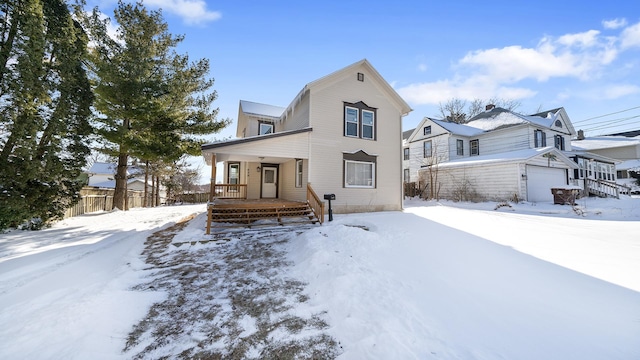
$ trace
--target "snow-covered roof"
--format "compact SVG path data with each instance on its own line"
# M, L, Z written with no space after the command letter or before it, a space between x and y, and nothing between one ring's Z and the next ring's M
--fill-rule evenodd
M94 187L103 188L115 188L116 184L116 180L109 180L105 181L91 184L90 186ZM127 180L127 184L132 184L138 182L143 183L144 185L144 181L140 179L134 178ZM151 185L150 183L147 185Z
M244 113L249 114L274 118L279 118L284 112L285 108L277 106L259 103L244 100L240 100L240 105Z
M616 169L619 170L631 170L636 172L640 172L640 159L631 159L633 160L628 160L616 165Z
M480 113L472 118L466 125L487 131L490 131L506 127L528 123L548 128L552 127L560 114L559 109L542 113L531 115L523 115L501 108L494 108L494 109Z
M117 165L113 163L111 163L95 162L91 167L89 171L90 173L97 174L115 174Z
M556 156L570 167L573 168L578 168L577 164L552 146L543 148L527 149L494 154L468 157L461 158L438 164L439 168L466 166L475 166L502 163L521 162L526 161L537 156L553 152Z
M640 146L640 136L638 137L610 136L602 136L600 137L592 137L586 138L582 140L572 140L572 148L583 150L597 150L602 149L623 147L630 146Z
M445 121L441 120L432 120L433 122L442 127L451 133L456 135L469 136L476 136L485 132L484 130L476 127L469 126L466 124L459 124Z

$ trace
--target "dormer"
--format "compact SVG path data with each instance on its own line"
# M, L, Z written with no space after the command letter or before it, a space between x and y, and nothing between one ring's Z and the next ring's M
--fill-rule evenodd
M238 118L236 137L241 138L269 134L275 132L275 126L280 120L285 109L286 108L271 105L241 100L239 105Z

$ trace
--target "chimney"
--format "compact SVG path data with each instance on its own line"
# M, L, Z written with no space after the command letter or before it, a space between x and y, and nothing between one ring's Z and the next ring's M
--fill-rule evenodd
M578 130L577 136L577 140L583 140L585 139L584 132L583 130Z
M496 106L493 104L488 104L487 106L486 104L485 110L488 111L489 111L495 108Z

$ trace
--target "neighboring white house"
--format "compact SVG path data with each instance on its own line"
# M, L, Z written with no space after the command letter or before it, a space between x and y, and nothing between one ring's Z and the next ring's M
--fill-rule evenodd
M572 186L584 187L587 179L598 179L615 182L615 160L585 152L573 152L571 146L571 140L576 133L563 107L532 115L523 115L490 105L485 112L479 114L464 125L426 118L413 131L405 143L409 150L408 169L410 178L421 183L427 193L435 194L440 198L502 200L523 200L533 202L553 202L552 188Z
M202 153L208 165L224 162L223 182L227 184L246 184L246 199L284 199L298 201L306 200L308 183L322 199L322 194L336 194L332 209L337 213L395 210L402 209L402 160L398 155L402 147L402 117L412 111L408 105L366 60L362 60L305 85L286 108L240 100L236 135L238 139L202 145Z
M97 162L93 164L88 172L88 186L110 189L115 189L115 175L118 164L110 163ZM127 170L127 177L129 177L127 184L127 189L135 191L144 191L144 172L135 167L129 166Z
M640 187L637 183L637 179L640 178L640 130L632 131L595 137L584 137L580 131L578 133L578 138L572 141L572 147L577 150L586 151L590 153L608 157L620 161L616 166L616 175L617 181L633 188L635 192L640 192Z

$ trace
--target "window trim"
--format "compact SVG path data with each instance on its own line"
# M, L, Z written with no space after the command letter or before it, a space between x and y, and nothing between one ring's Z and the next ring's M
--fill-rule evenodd
M364 139L371 140L375 139L375 112L370 110L362 109L361 112L362 121L361 122L361 138ZM371 114L371 118L372 124L370 125L365 125L365 113L369 113ZM371 137L365 137L365 126L370 126L371 128Z
M479 139L472 139L474 140L470 140L470 156L478 156L480 155L479 146ZM474 149L474 144L475 146L475 152Z
M427 126L426 125L423 129L423 136L430 135L431 133L431 125Z
M344 111L344 136L348 137L359 138L360 136L359 127L360 109L359 109L355 107L346 105ZM353 135L348 134L348 128L349 130L348 124L354 124L354 121L350 121L348 116L348 112L349 108L356 111L355 123L356 127L355 126L356 133L357 134Z
M354 103L343 102L344 109L343 113L344 115L343 123L343 136L351 138L360 138L358 139L377 141L377 109L370 107L360 100L359 102ZM350 108L356 111L356 119L357 123L353 121L348 121L347 113ZM364 125L364 113L371 113L372 115L373 125ZM348 134L348 124L356 124L356 134ZM364 137L364 128L367 126L371 126L371 137Z
M227 184L237 185L241 184L240 183L241 172L241 166L240 162L229 162L227 165ZM237 183L233 184L232 184L231 179L232 181L231 174L231 170L233 167L237 167ZM232 186L234 187L229 187L228 191L231 192L238 192L239 190L240 189L236 186Z
M410 148L408 147L404 148L403 149L403 160L410 160Z
M275 127L273 123L271 122L263 121L259 121L259 124L258 135L265 135L274 133ZM268 132L264 133L262 130L263 126L269 126L271 130L272 131Z
M464 156L464 141L461 139L456 139L456 155L459 156Z
M560 150L563 151L565 150L565 140L563 136L561 135L554 135L554 147L555 147Z
M303 160L301 159L296 159L295 168L295 186L296 188L300 188L302 187L303 177L303 170L304 172L303 164Z

